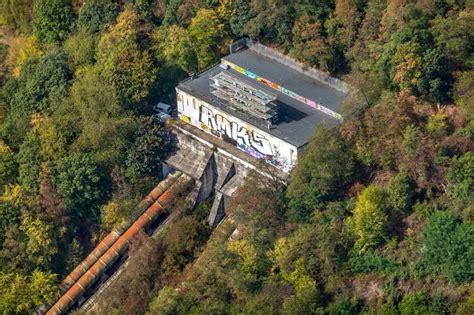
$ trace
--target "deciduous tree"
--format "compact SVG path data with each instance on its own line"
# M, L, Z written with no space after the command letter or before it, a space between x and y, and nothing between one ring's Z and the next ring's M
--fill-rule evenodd
M375 186L369 186L361 193L357 200L353 213L353 217L348 220L348 225L357 239L354 247L361 253L373 248L382 242L386 238L387 218L385 211L385 193Z
M171 146L169 133L163 128L155 117L140 119L136 133L136 137L134 143L128 151L126 160L127 170L127 176L132 179L136 180L144 176L159 176L159 172L161 169L161 162L167 155L170 152Z
M188 28L189 34L194 44L197 55L199 68L202 69L210 65L216 61L219 56L219 49L222 39L226 37L224 31L225 27L216 12L210 9L200 9L192 20Z
M97 207L102 200L104 191L106 187L103 176L100 171L98 166L93 160L90 154L75 153L63 158L59 162L55 171L55 182L58 191L66 207L75 210L73 213L78 217L82 219L95 219Z
M18 166L16 162L15 155L7 144L0 140L0 188L9 183L15 183L18 172Z
M58 253L57 235L55 235L55 231L52 225L36 217L36 218L28 214L23 217L20 227L20 230L24 232L26 236L26 251L29 257L29 260L33 262L37 266L45 269L49 269L53 260L54 255Z
M35 33L41 42L48 43L63 41L71 31L74 23L73 14L70 0L37 0L34 5L35 19L33 22Z
M430 218L423 232L424 238L424 242L421 253L422 255L421 266L425 271L443 275L456 284L467 281L472 281L474 276L474 268L471 262L474 258L474 252L472 246L474 239L474 227L472 223L468 222L461 222L448 212L444 211L436 211Z
M18 163L19 167L19 175L18 180L25 194L30 195L36 195L38 189L39 181L40 162L42 162L38 159L40 148L40 141L38 136L36 132L30 131L27 135L25 139L20 148L17 158Z
M155 37L158 42L157 45L158 55L164 57L162 58L171 63L175 63L188 73L194 73L197 69L197 58L196 53L193 48L193 43L186 29L175 25L173 25L166 28L161 28L157 33Z
M350 152L346 148L344 142L334 130L329 130L322 126L319 126L309 144L305 154L299 161L294 170L291 182L288 188L288 196L290 199L291 215L295 221L307 220L312 211L321 207L323 202L330 200L336 196L341 191L351 178L353 170L353 158Z
M25 276L12 273L0 273L0 311L6 314L13 313L28 313L33 312L47 301L50 302L58 296L59 291L55 283L58 275L52 274L44 273L36 269L30 276Z
M86 30L91 33L104 31L107 27L113 23L118 13L118 8L117 4L110 0L87 0L81 7L79 12L77 24L79 28Z

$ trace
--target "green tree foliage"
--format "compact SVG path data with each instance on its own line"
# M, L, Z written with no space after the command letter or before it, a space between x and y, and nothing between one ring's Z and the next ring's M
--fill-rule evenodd
M468 282L473 280L474 270L471 262L474 258L473 238L474 234L474 225L469 222L461 222L448 212L442 211L438 211L431 216L424 230L424 242L421 253L422 255L422 260L421 264L422 268L429 272L446 276L451 281L455 283Z
M436 101L443 102L450 99L449 90L449 86L451 83L451 77L450 77L447 65L447 61L443 53L438 49L433 49L425 51L422 62L423 64L422 71L422 75L417 83L418 92L428 94Z
M472 32L469 32L470 27L472 27L473 19L473 11L467 9L462 11L454 12L446 16L437 16L433 21L432 30L436 44L442 48L451 62L455 62L459 66L463 66L472 67L474 64L474 58L472 53L474 50L474 41Z
M166 237L163 244L166 248L165 256L162 265L162 270L165 276L170 277L176 272L183 269L186 264L194 258L196 248L204 243L207 238L206 227L194 217L190 216L191 217L186 217L178 221L169 232Z
M14 152L2 141L0 141L0 188L9 183L14 183L17 176L18 168L16 161Z
M116 24L106 33L102 36L98 44L98 50L97 57L103 74L106 80L114 86L123 103L130 104L137 104L147 96L151 87L156 79L157 68L153 65L153 60L149 51L140 47L143 34L144 22L134 9L129 7L118 16Z
M294 13L294 9L288 2L280 0L270 0L256 1L254 0L250 2L252 7L251 12L255 12L255 18L250 22L246 23L246 33L252 37L262 37L272 40L286 48L291 44L291 30L292 22L291 20Z
M324 30L319 21L312 20L308 15L303 15L294 23L292 31L294 48L291 52L294 57L302 61L310 66L315 66L324 70L329 70L331 67L331 49L328 45L324 36L323 37Z
M108 231L119 230L125 226L127 222L123 214L123 212L118 202L112 201L105 205L101 209L101 223L104 229Z
M329 315L346 314L352 314L357 313L357 301L348 297L349 296L340 295L334 302L327 307L327 312Z
M87 219L90 218L94 219L95 209L102 200L105 187L104 179L97 165L89 154L81 154L77 153L65 157L60 160L55 171L55 180L58 192L63 200L66 207L72 209L77 209L76 216Z
M66 56L60 51L55 51L40 58L28 59L22 67L22 71L18 80L18 91L13 97L11 105L12 108L19 107L23 109L25 114L28 115L33 111L44 111L48 109L50 104L58 103L66 94L68 82L70 75L67 69Z
M38 159L40 148L40 141L37 133L32 130L27 135L25 140L20 147L19 152L17 156L17 160L19 165L19 173L18 180L25 194L35 195L37 193L39 185L40 160Z
M138 127L136 132L135 141L127 153L126 166L127 164L127 175L132 179L136 180L141 177L146 176L158 176L161 169L161 162L168 153L171 148L170 137L169 133L161 126L157 118L153 117L141 119L138 123Z
M8 50L8 46L2 43L0 45L0 66L1 64L2 66L6 59Z
M424 294L420 292L418 292L414 294L408 294L403 297L401 303L400 301L399 310L401 315L418 314L416 315L429 314L430 312L428 305L428 300Z
M472 296L465 302L461 303L457 306L455 314L458 315L464 315L471 314L474 310L474 299Z
M389 72L395 86L402 90L407 90L416 95L428 95L434 100L438 102L444 102L450 99L450 92L451 76L448 70L445 56L442 50L438 48L432 49L433 37L429 30L429 17L426 12L418 8L415 5L411 4L403 8L403 12L402 16L407 26L395 32L389 42L384 45L384 52L378 62L380 67L385 62L385 69Z
M85 66L93 64L95 60L96 38L94 35L81 31L71 36L65 41L64 45L64 49L68 56L70 68L74 69Z
M228 244L227 249L230 252L235 256L236 267L244 285L246 287L251 291L255 291L259 286L266 271L268 263L267 259L256 247L256 246L247 240L237 240Z
M387 220L387 215L385 212L385 201L386 197L383 191L375 186L369 186L362 191L357 200L353 213L353 217L348 220L348 224L354 235L357 239L355 245L355 249L359 251L359 253L363 253L381 243L386 238Z
M217 61L219 54L219 46L222 40L225 36L225 27L216 12L210 9L200 9L192 20L189 26L189 35L192 40L197 55L198 65L200 69L202 69Z
M127 138L130 134L130 130L134 125L132 119L128 116L119 100L115 87L107 83L103 76L95 68L87 68L75 81L71 88L70 98L61 107L57 114L59 116L57 120L59 124L58 128L65 137L74 141L73 146L77 151L93 152L97 160L107 165L111 165L124 158L127 147Z
M229 23L232 31L235 35L243 37L245 35L249 35L247 32L250 26L246 24L250 23L255 16L255 12L251 8L251 0L236 0L232 2L232 8L233 14L231 15Z
M34 118L35 119L33 128L34 128L38 135L40 142L39 156L42 161L55 161L59 159L64 156L65 152L65 142L64 138L57 128L52 120L47 116L35 115Z
M167 28L161 28L156 35L158 55L168 62L175 64L188 73L196 72L198 62L196 53L193 47L193 42L186 29L175 25L173 25Z
M153 65L151 57L149 53L140 51L137 46L132 45L128 47L125 47L121 50L117 50L111 54L114 65L112 68L106 68L104 74L107 79L116 87L123 101L128 102L137 103L144 99L148 95L150 87L151 87L155 80L156 69Z
M35 18L33 22L35 34L37 35L39 40L44 43L50 43L62 41L66 38L72 29L74 21L72 9L70 0L39 0L35 2L34 8Z
M316 283L305 267L303 260L299 259L296 263L296 268L291 274L287 276L289 282L293 284L295 294L286 298L283 303L282 311L286 313L299 314L315 314L319 303L318 291L316 285Z
M178 310L179 302L178 298L178 294L173 291L175 290L169 287L163 287L160 291L157 297L151 302L149 307L151 313L156 314L167 314L176 313Z
M16 275L12 273L0 273L0 311L5 314L11 314L28 313L33 312L47 301L51 301L58 296L59 290L54 283L57 281L57 275L44 273L40 271L36 270L29 276Z
M101 32L105 30L107 26L113 23L118 13L118 5L110 0L89 0L84 3L81 7L79 13L77 22L77 26L81 29L85 30L90 33Z
M54 51L42 57L28 59L22 66L20 77L7 87L7 98L9 113L2 132L5 138L18 145L22 138L26 134L31 114L34 112L50 112L67 94L68 82L70 78L70 74L67 68L67 62L66 55L59 51Z
M305 154L301 159L296 167L290 184L288 188L288 195L292 210L289 214L294 217L289 219L298 221L307 219L312 211L321 207L323 202L328 201L336 197L340 190L348 183L352 176L353 168L353 160L350 152L346 150L344 143L338 134L323 127L319 127L309 144Z
M26 253L28 254L29 260L38 266L42 266L44 269L48 269L53 260L54 255L58 253L57 236L55 233L54 227L50 224L27 214L23 219L20 226L21 231L23 231L26 237Z
M26 250L25 235L21 231L18 224L11 224L6 231L3 243L2 249L0 252L1 270L10 273L27 273L33 267L32 262L28 256ZM50 266L46 266L47 269Z
M13 203L6 201L0 201L0 215L2 219L0 223L0 248L2 247L5 237L7 230L9 227L19 223L19 214L20 214L19 210Z
M461 199L470 198L472 197L474 184L474 152L469 152L459 157L455 157L447 175L448 185L448 192L452 197Z
M391 178L386 190L387 192L388 203L393 209L404 212L409 211L413 204L414 192L414 183L411 178L402 172Z

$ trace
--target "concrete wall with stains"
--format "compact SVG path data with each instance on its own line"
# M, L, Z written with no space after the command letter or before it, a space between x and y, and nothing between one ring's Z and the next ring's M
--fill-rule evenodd
M273 165L285 172L289 172L296 162L298 153L298 149L294 146L252 125L226 113L211 105L181 90L177 89L177 103L178 115L180 119L198 128L232 143L240 149L250 155L260 159L264 159L268 163Z

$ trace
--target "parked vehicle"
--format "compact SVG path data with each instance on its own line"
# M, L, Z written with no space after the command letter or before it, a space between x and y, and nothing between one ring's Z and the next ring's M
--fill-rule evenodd
M161 123L165 123L170 117L171 119L172 110L173 110L172 106L161 102L153 106L153 109L156 113L156 115Z

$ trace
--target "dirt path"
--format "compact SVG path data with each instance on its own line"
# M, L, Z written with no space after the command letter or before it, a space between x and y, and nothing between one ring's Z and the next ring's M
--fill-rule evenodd
M0 26L0 43L10 46L13 41L15 37L13 32L5 28Z

